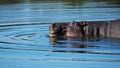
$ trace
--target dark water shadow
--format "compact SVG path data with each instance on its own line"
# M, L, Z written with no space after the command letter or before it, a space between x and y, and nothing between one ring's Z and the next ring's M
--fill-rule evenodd
M64 44L65 42L62 43L58 41L62 41L60 40L65 41L71 40L72 43L72 41L83 42L92 42L99 41L103 38L86 38L74 37L65 37L59 36L61 37L50 37L50 44L54 45L55 44ZM67 43L67 42L66 41L66 43Z
M65 52L69 53L67 52L72 53L76 53L91 54L98 54L113 55L120 55L120 53L115 53L103 51L104 52L100 51L102 52L97 52L97 50L107 49L111 50L109 49L115 49L113 48L117 46L113 46L117 44L115 43L117 43L118 46L120 43L119 44L119 39L109 38L88 38L90 39L86 38L88 39L84 38L75 38L61 37L50 37L50 43L52 48L54 48L54 49L50 51L55 52L64 52L65 54ZM116 47L119 49L119 46ZM115 42L113 42L114 40Z

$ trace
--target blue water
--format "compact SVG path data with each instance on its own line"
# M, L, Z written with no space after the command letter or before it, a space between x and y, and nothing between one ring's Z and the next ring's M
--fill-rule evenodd
M94 68L120 68L120 39L110 38L93 39L87 40L80 39L62 38L57 39L55 38L51 38L48 36L50 23L56 22L54 23L64 22L70 22L74 20L77 21L85 21L106 20L106 21L110 20L119 19L120 17L120 1L104 0L99 1L95 0L39 0L13 0L11 1L7 0L3 0L5 1L0 1L0 68Z

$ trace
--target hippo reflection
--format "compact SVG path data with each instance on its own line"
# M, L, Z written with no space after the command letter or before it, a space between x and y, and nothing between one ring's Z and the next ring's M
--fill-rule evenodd
M77 22L73 21L73 22L69 24L70 23L65 24L67 23L55 23L50 26L50 36L60 36L75 37L107 37L120 38L120 19L116 19L118 20L104 21L85 21Z

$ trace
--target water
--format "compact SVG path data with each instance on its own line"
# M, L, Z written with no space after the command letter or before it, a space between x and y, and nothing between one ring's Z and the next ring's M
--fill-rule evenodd
M99 68L120 68L120 39L109 38L95 39L85 40L81 39L61 38L58 39L54 38L49 38L48 35L49 31L49 27L52 22L70 22L74 20L78 21L91 20L112 20L120 18L120 1L114 0L99 0L101 1L93 0L42 0L11 0L13 1L6 0L2 0L4 1L0 1L0 67L3 68L94 68L92 67Z

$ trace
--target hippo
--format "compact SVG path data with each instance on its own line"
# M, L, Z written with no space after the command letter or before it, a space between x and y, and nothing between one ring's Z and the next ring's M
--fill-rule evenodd
M51 24L50 28L49 29L49 35L50 37L55 36L61 36L74 37L78 37L84 35L81 33L85 33L81 31L85 31L79 26L81 25L77 22L74 21L70 23L55 23Z
M118 20L103 21L84 21L78 22L74 21L71 23L57 23L51 24L50 29L50 36L60 36L75 37L107 37L120 38L120 19L116 19Z

